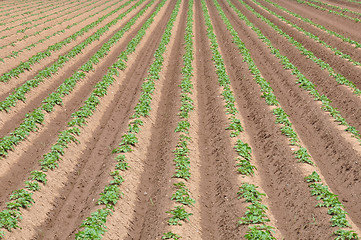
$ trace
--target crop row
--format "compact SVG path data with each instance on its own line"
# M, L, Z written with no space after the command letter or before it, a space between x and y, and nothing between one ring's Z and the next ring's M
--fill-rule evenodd
M1 25L5 25L5 26L12 23L17 22L30 17L39 15L43 13L47 12L60 7L65 6L63 5L74 3L69 1L71 1L72 0L68 0L64 2L60 2L62 3L60 6L59 1L57 3L53 3L47 6L43 6L45 5L44 3L39 6L39 7L35 9L30 9L32 10L21 14L21 15L25 16L22 18L16 19L9 22L4 23L6 22L0 24L1 27ZM15 17L20 15L19 13L18 15L8 16L5 19L1 19L0 21L2 21L6 20L10 18L15 18ZM36 11L37 10L43 10L39 12L31 14L31 13ZM48 9L46 8L50 8L51 9ZM25 9L21 10L24 11ZM54 5L55 7L53 7ZM52 6L53 8L51 8Z
M0 39L5 39L9 37L12 37L20 33L24 33L29 30L39 26L42 25L43 25L51 21L56 20L60 18L60 19L66 16L66 15L70 15L82 8L83 7L80 7L74 10L75 9L73 9L62 15L56 16L58 17L52 18L34 25L26 26L25 28L19 29L15 32L10 33L7 35L3 35ZM46 26L48 27L44 27L43 30L39 30L41 31L50 29L54 26ZM68 21L74 17L71 17L69 18L61 20L64 22ZM24 22L26 23L22 23L21 25L26 25L30 23ZM69 9L74 7L75 6L71 6L67 8ZM26 34L23 38L27 36ZM85 4L85 2L81 3L84 4ZM0 59L0 61L4 61L2 60ZM80 5L79 3L77 6ZM13 28L12 26L11 29Z
M178 0L167 24L160 43L154 55L154 59L148 70L148 75L142 85L142 91L138 102L134 109L134 113L129 124L127 133L123 135L118 147L113 150L113 153L119 154L114 159L117 161L116 170L111 173L112 177L116 176L121 178L119 170L126 171L129 167L126 161L126 153L133 151L135 146L138 142L137 134L139 133L143 124L142 118L149 116L151 108L152 95L155 89L155 81L159 80L160 76L159 74L162 69L164 59L163 55L166 51L166 47L171 37L171 31L174 25L175 20L179 10L180 0ZM100 239L102 234L106 231L106 224L107 216L111 214L114 210L114 206L122 195L119 188L119 184L114 184L114 179L110 184L106 186L103 192L97 202L98 205L103 205L104 207L97 210L91 214L91 216L84 220L80 227L85 229L76 234L76 239ZM166 0L163 0L158 6L156 10L148 21L143 26L136 37L130 42L126 51L120 55L119 60L124 64L129 54L135 51L136 47L139 43L143 36L162 6L165 4Z
M1 21L0 26L5 25L7 24L2 22L10 18L14 18L21 15L23 16L25 15L27 16L32 12L43 9L49 7L53 6L59 2L61 1L55 1L57 2L53 2L48 5L41 2L37 4L35 3L32 5L26 8L20 7L22 8L16 8L19 10L15 11L12 11L5 14L0 15L6 17L0 20ZM23 13L15 14L18 12L22 12ZM10 14L14 14L15 15L10 16Z
M331 106L331 101L326 97L328 96L320 95L315 88L315 85L306 78L289 60L286 56L281 55L277 49L273 48L271 44L267 38L263 35L259 29L258 30L254 27L253 29L257 32L261 39L265 42L267 42L267 45L271 47L272 51L271 51L276 57L280 59L285 69L289 69L293 70L292 74L298 76L298 81L301 85L300 86L304 88L310 92L316 99L322 102L321 108L326 111L330 113L331 116L335 118L335 121L342 125L346 126L345 131L350 132L352 136L356 138L359 141L361 141L361 135L358 130L354 127L349 125L344 118L343 118L338 110ZM290 42L299 50L309 58L316 63L322 68L320 69L326 69L329 73L329 75L334 77L338 83L351 87L354 91L355 94L360 95L361 91L350 81L340 74L335 73L331 66L315 56L312 52L304 48L301 44L296 41L291 37L285 33L279 28L265 17L258 13L252 8L248 4L242 3L252 12L259 18L268 24L276 31L283 36Z
M59 30L56 32L41 39L34 43L30 44L27 46L17 51L13 51L8 55L3 58L11 58L11 57L16 58L19 54L20 53L24 52L24 50L29 50L36 46L37 44L42 43L43 43L53 37L65 32L65 29L69 30L70 29L75 26L100 13L114 5L118 3L114 3L113 5L109 6L98 12L87 16L87 17L82 19L81 21L70 24L63 29ZM72 17L65 19L61 22L57 23L57 25L53 25L48 27L44 27L44 28L30 35L26 35L23 37L15 40L0 47L0 49L2 49L8 46L10 46L14 47L16 43L27 39L32 36L36 36L41 34L44 31L49 30L55 26L60 25L64 23L89 12L97 8L97 7L104 6L104 4L106 4L112 0L107 0L109 1L104 2L101 4L78 14ZM78 9L77 10L85 8L97 3L98 2L93 2L89 4ZM0 61L4 61L2 57Z
M78 37L83 35L90 30L104 21L105 19L114 14L125 6L122 5L116 9L101 17L100 17L95 21L82 28L82 29L73 34L62 41L56 43L50 46L43 52L39 52L28 59L27 61L23 62L0 77L0 82L7 82L13 78L18 78L21 73L25 72L25 70L31 70L31 66L52 55L52 52L59 50L63 47L71 42L76 40ZM82 45L78 45L71 50L78 52L74 55L81 51L77 50ZM43 74L50 71L43 70ZM64 57L65 56L60 56L59 59ZM90 37L94 36L93 33ZM129 3L132 1L128 1L128 5ZM99 32L101 30L98 30L97 33Z
M306 163L312 166L315 165L310 156L306 148L302 146L297 133L294 130L286 112L281 108L279 103L277 100L269 83L262 77L260 72L250 55L249 51L239 37L235 34L232 34L234 42L236 43L245 61L248 65L255 80L260 86L264 96L270 96L273 100L270 102L265 99L268 105L276 107L275 109L271 110L276 117L276 123L282 126L280 129L283 135L287 136L291 145L295 146L294 154L296 159L300 162ZM331 199L331 204L318 204L318 206L326 207L329 209L328 214L332 215L331 221L333 226L341 228L333 232L338 237L335 239L357 239L357 235L351 230L342 229L350 226L346 218L346 213L344 210L340 211L336 210L345 208L339 201L336 195L330 192L327 186L324 186L317 195L311 189L311 194L319 196L317 200ZM261 31L257 28L228 0L227 1L232 9L236 12L240 19L246 23L249 27L257 33L261 33ZM269 42L269 41L263 34L262 40ZM318 175L315 167L314 169L313 175ZM274 52L280 54L277 49L273 49ZM228 29L232 28L230 25L226 24ZM311 188L315 185L309 184ZM353 238L346 238L351 235ZM316 182L320 182L319 178Z
M54 15L54 13L50 13L48 14L32 20L26 21L14 26L8 27L0 31L0 33L4 31L10 30L17 27L21 26L30 25L34 23L34 22L41 21L39 24L34 25L30 27L27 27L16 32L25 32L26 30L36 26L38 26L45 23L53 20L63 16L67 14L70 14L74 11L69 11L68 13L64 13L64 14L59 15L57 14L61 11L55 13L56 17L49 19L48 18L45 22L44 19L50 16ZM55 7L52 10L62 7L63 6L59 5ZM66 9L70 9L74 7L75 6L70 6ZM84 2L77 4L76 6L84 4ZM68 3L71 4L75 2L75 1Z
M343 53L343 52L336 48L331 46L317 36L309 32L295 24L283 17L272 11L255 0L252 1L262 8L278 18L282 21L288 24L312 39L317 42L320 43L327 48L334 52L334 54L340 57L341 58L345 59L350 62L354 65L357 66L361 66L361 63L355 60L353 60L351 56L347 54Z
M182 225L181 221L187 221L192 214L187 211L186 207L191 207L196 201L190 196L190 192L186 185L187 181L191 177L190 168L190 163L189 150L188 146L191 139L189 132L191 125L189 121L189 113L194 110L193 100L191 96L193 87L192 81L193 73L193 68L192 63L194 59L193 46L193 0L189 0L188 5L186 28L184 37L185 47L185 53L183 57L182 79L179 86L181 89L181 106L178 115L180 119L175 130L175 132L179 133L179 137L178 142L174 151L175 174L173 177L178 178L178 182L173 184L176 190L170 198L180 205L175 206L174 209L167 211L171 216L168 220L168 225ZM182 237L181 236L170 231L163 234L162 239L172 239L176 240Z
M94 41L99 39L103 34L109 30L109 28L119 21L123 17L119 16L118 17L98 30L82 42L72 48L70 51L63 55L59 56L57 61L50 66L42 70L32 79L27 81L19 87L15 88L13 92L4 100L0 102L0 111L10 111L11 108L16 106L17 101L26 101L25 95L29 92L34 88L38 87L40 83L44 82L45 80L53 75L61 69L70 59L74 58L78 55L88 46ZM66 45L69 41L73 41L79 36L80 36L102 22L105 19L109 16L115 13L121 9L129 5L134 0L130 0L116 9L92 23L83 28L79 31L74 34L63 41L51 46L44 52L36 54L35 56L40 56L45 59L50 53L50 51L55 51L60 48ZM33 61L31 59L26 63L28 64ZM30 65L27 69L31 70ZM40 62L40 59L36 60ZM26 69L24 67L23 71Z
M67 79L58 87L56 91L50 94L43 102L42 106L36 109L31 113L27 114L25 119L15 131L4 137L0 141L0 156L6 156L8 151L13 149L20 142L27 138L30 133L36 131L38 127L38 125L42 123L46 112L52 112L55 105L61 105L63 97L70 94L70 93L74 88L78 81L85 78L86 74L84 73L91 71L94 65L98 64L100 59L106 56L110 49L123 35L134 23L137 20L133 18L132 20L128 22L123 29L119 31L106 43L82 66L71 77ZM140 5L145 0L141 0L132 7L122 14L109 24L113 25L123 18L134 9ZM110 28L107 25L99 30L101 34L97 35L93 35L93 41L97 39ZM125 6L133 0L129 1L120 7ZM71 51L72 57L76 56L76 53L72 52Z
M33 2L32 4L28 4L24 6L20 7L8 8L10 9L0 11L0 13L2 13L6 11L8 12L0 15L2 16L6 16L11 18L13 17L8 15L12 14L23 11L24 13L18 15L21 15L28 14L28 11L33 9L38 10L44 7L44 5L47 7L57 4L57 2L58 1L49 3L49 6L45 4L41 1L37 2ZM7 6L10 6L10 3L7 3ZM2 21L6 19L1 19L0 21ZM12 2L13 4L15 3L13 2ZM26 10L27 12L25 12ZM16 16L18 16L17 14ZM17 10L14 10L15 9Z
M331 76L340 84L345 85L351 88L356 95L361 95L361 90L356 87L356 85L341 74L336 72L329 64L325 62L321 59L315 56L313 52L307 49L300 43L284 32L277 26L269 20L262 15L257 12L252 8L244 2L240 2L248 9L263 21L267 23L270 26L279 34L284 37L299 51L308 58L318 65L319 65L322 70L327 70L330 76Z
M297 18L307 23L328 33L329 34L334 36L340 39L345 42L349 43L355 46L355 48L361 48L361 43L358 42L348 37L346 37L325 27L312 21L311 19L303 17L302 16L287 9L269 0L263 0L265 1L280 9Z
M245 233L244 238L249 239L275 239L272 235L273 227L265 224L270 221L266 213L267 206L262 203L262 198L266 195L257 191L258 186L243 181L238 193L239 197L250 203L247 207L247 211L245 213L245 217L240 218L239 224L248 226L248 231ZM232 115L229 118L230 123L226 130L232 130L230 136L234 138L238 137L243 130L241 122L236 115L239 112L235 106L235 97L231 88L231 83L225 67L224 61L219 49L219 48L205 1L202 0L202 7L206 23L208 36L210 41L214 64L217 72L219 85L223 88L222 95L225 102L226 114ZM252 164L251 147L240 139L236 139L234 148L238 156L237 159L238 172L243 175L248 176L252 176L256 167ZM219 12L223 20L228 20L216 1L214 1ZM230 25L226 26L230 29ZM233 34L237 34L234 31Z
M329 12L329 13L337 15L345 18L356 22L360 22L361 20L361 19L356 18L352 17L349 16L344 14L337 11L336 11L322 7L312 3L302 0L296 0L297 2L301 4L305 4L309 6L317 9L323 11Z
M144 34L146 29L150 24L162 5L159 6L152 16L133 39L128 45L127 49L120 54L118 61L114 63L107 73L100 82L95 85L94 90L83 106L76 112L72 113L72 118L68 123L68 129L60 132L57 142L51 147L51 151L49 153L45 154L43 159L39 161L41 166L41 171L31 171L30 181L25 182L26 189L15 190L10 197L11 202L7 202L7 208L0 213L0 228L4 228L10 231L15 228L18 228L18 223L21 218L20 208L29 208L34 202L33 197L32 199L33 192L41 190L39 183L47 184L46 173L48 170L52 170L58 167L58 163L65 152L65 150L71 142L78 142L77 138L81 133L81 127L86 125L86 119L93 115L93 114L100 102L100 98L107 94L107 88L115 81L114 76L120 75L118 70L124 70L127 65L123 62L127 56L134 51L133 46L137 46L133 43L139 42ZM128 25L118 32L123 35L135 21L138 18L156 1L154 0L140 11L137 15L133 17L134 21L129 21ZM119 182L120 178L114 175L113 178ZM161 3L164 4L165 0Z
M350 10L351 9L344 8L337 6L333 5L323 2L316 0L308 0L308 1L316 3L322 5L326 6L330 8L336 9L342 12L346 12L351 13L356 15L361 16L361 13Z
M5 13L5 15L7 14L11 14L8 12L13 12L14 9L18 9L18 5L23 3L15 2L7 2L5 3L0 5L0 9L7 8L5 7L10 7L10 5L14 5L16 7L5 9L0 11L0 13L7 12L9 13ZM30 6L29 8L31 8L33 4L38 4L36 3L43 4L41 3L43 2L40 1L36 2L29 3L26 5L21 7L25 7ZM6 6L3 6L4 5Z

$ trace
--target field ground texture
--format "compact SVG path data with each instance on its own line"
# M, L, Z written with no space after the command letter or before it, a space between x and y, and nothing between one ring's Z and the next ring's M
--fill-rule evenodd
M77 0L55 1L6 0L0 3L0 239L277 239L360 239L361 230L361 0Z

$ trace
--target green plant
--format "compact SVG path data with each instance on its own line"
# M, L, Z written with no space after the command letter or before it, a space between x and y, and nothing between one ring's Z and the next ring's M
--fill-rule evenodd
M242 225L255 224L261 224L270 221L267 216L265 210L268 209L265 205L262 204L257 201L248 206L247 207L248 211L247 209L246 214L245 212L246 217L241 217L239 222L238 223Z
M247 176L254 175L254 170L256 170L256 167L251 164L249 160L248 160L237 158L240 161L235 165L238 166L237 171L242 174Z
M339 229L334 232L334 235L338 236L334 239L337 240L357 240L359 239L358 235L354 231L350 230Z
M178 240L182 237L180 235L170 232L166 232L168 233L164 233L162 237L162 239L169 239Z
M46 174L40 171L33 171L32 170L31 175L30 179L32 180L35 180L42 183L46 184L47 183Z
M174 210L167 211L166 213L169 213L173 215L168 221L168 224L171 225L183 225L179 222L182 221L189 220L189 216L193 215L192 213L188 213L185 209L184 206L176 206Z
M183 204L184 205L193 205L195 202L195 200L191 198L189 194L189 190L186 188L184 183L182 182L180 182L173 185L177 188L177 191L172 195L171 200L175 200L175 201Z
M25 186L28 190L32 191L36 191L40 190L40 186L39 186L38 182L34 181L27 181L25 182Z
M234 147L238 154L240 156L247 160L250 160L251 158L251 148L247 143L243 143L241 140L237 140L237 142L235 146L236 147Z
M14 190L10 196L10 200L14 200L12 201L7 203L7 207L10 209L15 209L19 210L21 208L26 208L32 205L33 202L34 204L34 201L32 197L32 193L29 192L23 189L19 189L21 190Z
M83 223L79 226L85 230L79 232L75 234L75 239L79 240L83 240L85 239L89 240L98 239L100 240L101 238L100 236L104 234L106 230L106 224L105 226L107 216L111 214L111 211L108 209L98 209L98 210L92 213L90 217L83 221Z
M4 228L10 231L19 227L18 225L18 221L22 218L21 216L21 212L16 209L6 209L0 212L0 228Z
M256 190L258 187L253 184L251 184L243 183L237 193L240 196L237 198L245 198L246 200L246 202L256 203L260 201L261 201L262 197L267 195Z
M308 153L306 148L301 147L301 148L293 153L296 154L296 158L299 159L299 162L307 163L311 165L315 165L314 164L310 158L311 157Z
M104 191L100 194L101 196L97 202L97 204L101 205L101 204L106 206L107 208L112 209L113 209L118 200L123 194L124 193L121 193L117 185L110 185L105 187Z
M321 179L317 173L318 172L313 171L312 174L306 177L305 178L306 181L309 182L313 183L316 182L321 182Z
M276 238L272 236L271 232L273 228L273 227L261 224L260 225L250 226L249 225L249 229L245 235L245 238L249 240L261 239L264 240L275 240Z

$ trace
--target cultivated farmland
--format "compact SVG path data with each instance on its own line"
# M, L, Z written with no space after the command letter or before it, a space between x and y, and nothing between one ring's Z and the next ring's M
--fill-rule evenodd
M361 1L353 0L75 0L54 1L7 0L0 3L0 239L292 239L359 239L361 231Z

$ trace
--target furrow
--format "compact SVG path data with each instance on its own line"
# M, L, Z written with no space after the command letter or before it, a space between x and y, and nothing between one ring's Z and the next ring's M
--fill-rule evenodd
M3 195L1 197L2 203L10 191L19 186L26 176L25 176L29 169L34 169L37 164L37 160L48 150L48 146L55 141L58 132L64 129L64 125L72 118L71 113L78 109L89 95L93 89L92 85L95 85L104 74L104 69L106 69L112 65L118 55L123 51L127 44L133 37L146 20L150 13L149 13L139 19L139 24L124 35L124 40L119 42L112 50L102 61L102 62L95 66L93 71L77 85L71 94L64 98L63 102L63 106L56 106L54 111L50 114L46 114L44 122L35 134L31 134L28 139L29 141L19 144L16 151L10 153L8 157L1 162L1 179L11 179L11 176L17 176L19 181L1 181L1 187ZM124 26L119 26L117 30L121 30ZM123 20L128 20L130 16L125 19ZM22 179L18 176L23 176Z
M361 34L354 30L359 28L359 24L343 18L335 16L336 17L330 17L330 14L323 11L319 11L311 7L299 4L292 1L287 1L273 0L273 2L291 11L300 15L305 18L311 19L314 23L319 24L346 37L348 37L360 43L361 43Z
M285 72L280 64L267 64L266 62L276 62L272 55L265 48L262 44L255 45L253 39L258 36L250 37L253 33L248 33L246 45L252 46L251 52L259 68L266 79L268 79L274 91L285 111L290 115L290 119L299 135L300 138L310 153L325 179L332 190L335 194L340 195L340 200L347 210L354 223L359 227L359 217L356 213L357 201L355 196L360 193L353 191L358 191L358 183L359 165L353 160L359 158L360 150L355 140L344 134L337 124L330 121L330 116L326 115L320 108L318 103L308 96L306 91L303 91L295 84L296 80L290 82L290 72ZM345 171L350 171L352 168L352 174L341 174ZM348 190L341 190L347 185ZM347 152L341 149L348 149ZM269 59L266 58L269 54ZM262 55L262 58L257 57Z

